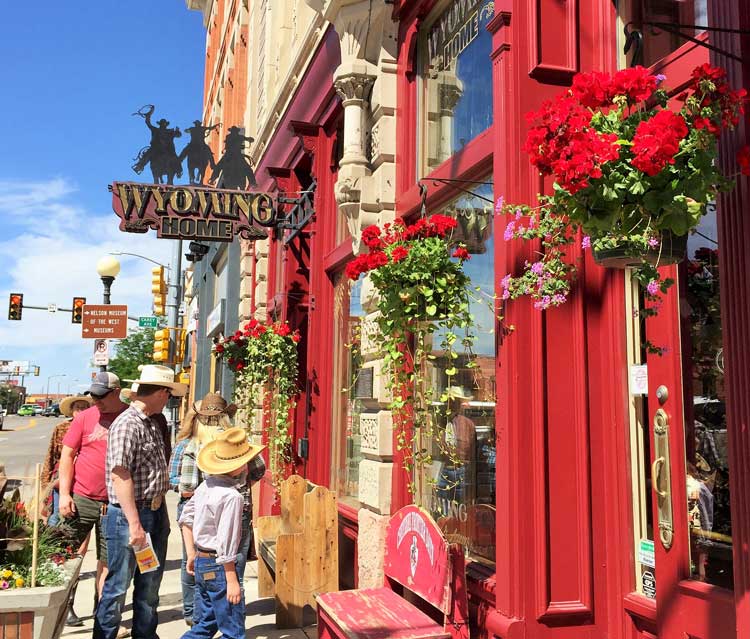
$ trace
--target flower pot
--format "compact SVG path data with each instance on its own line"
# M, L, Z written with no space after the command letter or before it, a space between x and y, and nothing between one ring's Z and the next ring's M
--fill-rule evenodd
M638 254L630 247L622 246L600 250L594 249L593 253L595 262L604 267L621 269L638 267L644 260L655 266L662 266L679 263L685 259L687 251L687 235L678 236L667 230L661 237L661 245L650 249L646 252Z
M69 577L67 582L60 586L10 589L3 591L0 597L0 636L11 637L33 637L33 639L58 639L62 631L71 589L78 579L82 558L78 557L68 561L65 566Z

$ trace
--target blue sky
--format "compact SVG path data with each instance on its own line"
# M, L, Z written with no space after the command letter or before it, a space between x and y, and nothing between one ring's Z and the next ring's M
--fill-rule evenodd
M101 302L102 286L95 269L98 258L118 250L142 254L168 264L173 243L151 235L121 234L106 186L114 180L142 180L130 168L139 149L148 143L149 135L142 118L130 115L145 103L156 105L155 120L163 116L182 129L201 117L205 41L202 13L188 10L184 0L102 0L79 2L8 3L2 14L6 28L0 41L0 57L3 61L0 131L3 144L0 162L0 360L26 360L41 367L40 377L25 377L29 392L44 392L49 375L66 374L51 381L50 390L64 392L81 390L90 378L93 342L81 339L80 326L70 323L70 314L25 310L21 322L7 321L8 293L23 292L25 304L44 306L52 302L69 309L73 296L82 295L95 304ZM122 270L112 288L112 303L127 303L131 315L150 315L150 262L121 256Z

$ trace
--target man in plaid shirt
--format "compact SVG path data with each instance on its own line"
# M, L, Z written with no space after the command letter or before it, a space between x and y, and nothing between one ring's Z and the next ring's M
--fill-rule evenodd
M172 396L183 396L187 389L186 385L175 382L172 369L159 365L144 365L139 380L124 380L139 384L129 408L114 421L109 429L105 472L109 504L102 521L107 541L108 563L109 570L95 616L94 639L116 639L121 618L121 612L130 582L134 581L132 633L134 637L152 638L157 636L159 592L165 561L170 524L163 498L169 487L167 460L158 417ZM136 570L135 551L147 545L148 534L160 565L156 570L145 573Z

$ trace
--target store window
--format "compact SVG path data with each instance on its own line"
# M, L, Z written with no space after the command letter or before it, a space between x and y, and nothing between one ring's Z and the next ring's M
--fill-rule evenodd
M430 419L443 420L445 436L453 446L458 463L441 454L441 447L434 441L421 443L432 451L433 462L419 482L420 501L431 513L450 541L462 544L470 557L487 562L495 562L495 408L496 402L494 286L494 239L492 233L492 190L491 184L481 184L474 188L475 195L464 194L439 213L457 218L456 238L465 244L472 258L465 262L464 269L470 278L474 297L470 308L475 324L473 331L477 338L470 354L462 354L451 363L439 346L442 341L440 332L433 335L432 359L426 377L429 381L433 409ZM448 388L452 398L445 404L439 400ZM448 378L445 371L452 366L458 369L457 374Z
M441 3L420 34L419 53L422 87L420 94L422 115L420 173L425 175L462 148L492 124L492 95L491 34L485 28L494 15L494 2L490 0L454 0Z
M701 27L706 26L708 21L707 9L709 0L661 0L657 2L650 0L631 0L623 3L620 13L623 30L627 24L627 30L630 35L630 45L628 53L628 65L640 64L648 67L653 65L684 45L694 46L677 32L681 32L694 38L705 32ZM626 40L622 40L622 46L626 46Z
M361 304L362 279L352 283L342 272L334 277L334 328L335 332L334 351L333 423L338 427L333 429L340 434L334 441L333 456L333 482L340 500L358 507L359 476L359 464L362 459L361 448L360 415L370 408L372 413L379 410L377 402L369 398L358 398L357 379L362 366L360 347L360 327L364 313Z

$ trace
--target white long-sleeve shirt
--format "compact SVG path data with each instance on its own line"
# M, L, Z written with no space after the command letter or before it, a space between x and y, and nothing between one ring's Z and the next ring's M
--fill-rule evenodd
M238 490L239 478L232 478L221 475L207 477L198 487L192 498L185 504L179 522L180 526L189 526L192 530L195 545L205 550L216 551L216 562L222 564L235 562L242 534L243 497Z

